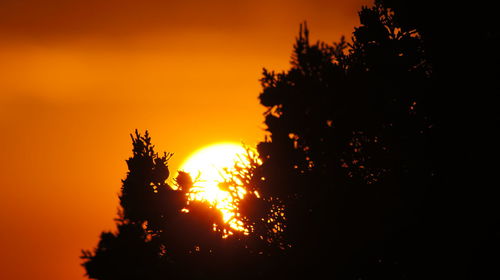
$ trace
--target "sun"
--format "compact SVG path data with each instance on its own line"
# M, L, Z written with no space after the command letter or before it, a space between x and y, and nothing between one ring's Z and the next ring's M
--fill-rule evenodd
M192 201L196 200L206 202L220 211L224 222L233 230L247 233L244 224L240 219L235 199L243 199L247 191L242 186L232 190L233 196L229 191L221 189L219 184L224 181L224 169L232 171L236 162L241 166L249 165L246 157L247 151L240 145L230 142L225 142L207 146L193 153L181 166L180 170L189 173L193 179L195 183L188 193L188 200ZM229 232L226 234L233 234Z

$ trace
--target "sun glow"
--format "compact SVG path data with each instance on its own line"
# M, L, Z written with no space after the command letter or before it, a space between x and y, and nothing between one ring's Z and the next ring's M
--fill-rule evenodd
M247 192L243 187L234 187L226 190L222 189L220 183L224 182L224 169L233 170L236 162L243 166L248 165L248 161L245 156L247 151L240 145L232 143L220 143L209 146L197 151L186 160L181 166L181 170L190 174L194 181L194 185L188 193L188 200L206 202L213 207L217 208L221 212L223 221L233 230L242 232L248 235L248 231L241 220L236 203L236 199L243 199ZM231 231L225 231L225 236L232 235ZM214 225L214 230L216 229L216 225Z

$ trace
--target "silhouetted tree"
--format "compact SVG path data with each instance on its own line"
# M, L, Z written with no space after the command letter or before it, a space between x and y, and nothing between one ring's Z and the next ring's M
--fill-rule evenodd
M498 84L496 78L500 64L498 24L491 9L482 17L476 8L469 12L458 4L442 9L427 1L377 0L372 7L363 7L359 13L360 26L356 27L349 43L343 37L336 43L310 42L308 26L302 25L293 50L290 70L278 73L264 69L260 102L265 108L266 139L257 145L258 155L248 152L246 167L237 164L220 186L232 194L240 210L239 216L248 230L222 238L229 229L223 222L220 212L205 203L185 200L187 193L197 183L186 173L180 171L173 188L167 184L169 154L155 154L149 134L133 136L133 156L127 162L129 170L120 195L121 214L117 220L117 232L103 232L97 249L83 252L84 265L91 279L156 279L169 277L193 279L266 278L282 279L330 277L334 279L498 279L500 228L498 196L494 185L499 155L498 140ZM244 187L247 192L243 198L238 194L237 187Z
M127 160L129 170L123 184L120 196L120 202L121 210L116 233L104 232L101 236L101 240L94 252L84 251L83 257L85 261L84 265L90 278L97 279L162 279L169 275L184 278L195 278L196 274L189 267L198 268L203 262L199 261L204 250L208 250L215 246L221 235L220 231L213 231L213 223L223 225L219 212L200 203L191 203L189 215L181 210L187 207L186 193L190 184L186 180L186 174L181 174L177 181L184 183L177 190L165 183L169 176L168 161L173 154L165 153L161 156L155 152L148 132L143 136L136 132L132 138L133 146L133 156ZM201 270L196 273L205 273Z
M129 171L123 183L120 199L121 210L117 222L117 232L103 232L97 248L93 252L83 251L84 266L90 279L162 279L168 261L165 255L165 248L161 243L160 238L161 228L160 224L166 220L167 216L182 207L182 200L177 192L171 189L165 182L169 175L167 163L172 154L165 154L161 156L154 152L148 132L143 137L136 131L132 137L133 145L133 156L127 160Z
M120 209L116 232L103 232L97 247L94 251L83 251L84 266L89 278L102 280L113 279L162 279L169 277L180 279L229 279L244 272L239 278L249 278L262 277L262 270L247 270L248 266L262 264L267 256L262 253L265 248L260 244L269 244L266 240L256 237L251 238L243 233L234 231L224 222L220 211L204 202L188 201L188 193L195 184L188 173L180 171L173 188L165 181L169 178L168 161L173 154L165 153L161 156L155 152L148 131L143 136L136 131L132 136L133 154L127 161L129 171L123 183L120 195ZM223 239L231 231L231 235Z
M459 5L437 5L431 1L413 1L383 0L384 5L394 10L395 15L394 19L402 28L418 30L424 43L426 57L432 66L432 87L428 95L428 109L434 119L435 125L433 140L429 148L435 168L436 185L429 200L428 212L424 219L427 223L426 228L432 228L435 236L432 243L420 244L420 250L434 251L428 262L441 269L442 278L467 278L471 279L488 278L494 279L500 277L496 267L500 266L500 259L494 252L500 251L500 222L499 218L500 206L497 201L499 193L494 186L500 153L499 146L485 143L498 143L500 139L497 132L500 122L497 105L500 101L498 93L500 89L496 81L500 64L500 26L492 1L482 1Z
M310 43L307 26L302 26L294 48L290 70L280 73L264 70L260 100L267 109L265 117L269 138L257 146L263 163L256 172L265 179L259 182L259 192L282 201L286 220L285 237L291 248L287 253L293 257L287 261L294 266L294 275L309 275L313 272L332 273L339 278L386 279L410 279L458 277L473 277L476 266L473 255L493 251L475 248L473 239L469 239L464 233L491 244L499 244L493 237L498 233L498 207L494 207L489 197L474 189L474 177L483 184L482 190L494 197L495 190L488 185L477 166L471 167L475 145L462 141L462 137L482 141L481 132L474 129L464 131L463 123L481 126L488 135L498 123L498 117L487 113L489 118L479 119L455 112L447 116L442 113L469 108L476 114L478 108L490 108L483 100L468 96L474 103L484 105L474 109L457 101L460 85L451 85L450 73L462 72L459 77L492 84L486 77L498 72L492 65L498 66L498 57L489 46L485 46L496 62L479 63L490 65L485 69L478 69L486 76L477 79L474 67L464 69L456 66L459 60L447 65L449 54L442 53L454 47L449 40L447 47L436 45L435 39L440 43L451 34L441 34L436 30L446 31L443 23L434 31L435 16L426 20L425 15L435 13L431 6L415 1L377 1L373 7L363 7L359 14L361 24L353 33L352 43L348 44L342 39L336 44ZM491 93L478 85L482 95L491 99ZM495 156L485 170L495 165L498 153L495 146ZM397 13L403 10L411 13L412 17ZM460 269L452 268L455 263L464 264ZM467 174L465 182L456 173ZM492 39L498 32L489 28ZM449 111L448 104L460 105ZM408 7L417 7L416 12Z

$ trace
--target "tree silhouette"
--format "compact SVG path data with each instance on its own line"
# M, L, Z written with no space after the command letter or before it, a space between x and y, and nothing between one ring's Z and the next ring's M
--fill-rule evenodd
M173 187L167 184L169 154L157 155L148 134L132 136L134 154L127 162L129 168L120 196L120 211L116 232L104 232L96 250L83 252L84 266L91 279L151 279L168 278L195 279L272 278L277 279L329 277L335 279L498 279L500 227L498 198L495 186L498 151L498 102L496 76L500 62L498 23L490 17L472 15L465 21L463 8L436 9L430 1L377 0L372 7L362 7L359 13L360 22L349 43L343 37L336 43L310 42L307 24L302 24L293 51L290 70L278 73L264 69L260 102L265 108L266 139L257 145L258 155L248 150L247 165L236 164L219 186L232 194L247 229L223 239L230 229L222 220L220 212L205 203L187 200L187 193L196 184L188 173L179 172ZM242 199L235 190L243 186L248 193Z
M478 125L493 139L498 138L490 133L498 126L498 116L476 111L491 107L483 101L492 99L488 90L478 85L483 100L469 96L470 102L479 106L472 109L463 98L457 95L462 84L451 83L457 76L470 81L493 83L488 78L498 65L498 54L486 45L493 62L480 62L486 69L476 69L467 62L468 68L459 67L445 52L455 53L450 36L460 29L441 34L448 19L421 16L436 13L427 2L377 1L372 8L363 7L359 14L361 24L353 33L352 43L347 44L343 38L336 44L310 43L307 26L302 26L294 48L290 70L278 74L264 69L260 101L267 109L265 117L269 138L257 147L264 163L258 171L266 179L260 183L261 192L283 201L287 221L285 235L291 247L288 253L295 257L290 262L296 270L294 274L308 276L313 271L333 274L339 278L384 279L463 278L487 274L499 258L487 258L486 244L498 247L498 240L493 237L498 234L498 208L491 201L496 191L490 187L492 170L486 176L470 160L477 158L488 164L484 171L496 165L499 150L495 147L490 150L495 156L490 158L478 157L474 149L480 146L481 132L476 129L464 130L463 124ZM498 39L498 31L488 26L488 40ZM480 266L473 256L478 254L484 256ZM456 112L465 109L481 117ZM472 186L481 181L480 192ZM474 240L482 241L479 249ZM478 78L476 70L485 75ZM452 267L458 263L462 264L460 268ZM465 144L463 137L471 141ZM482 272L474 272L479 266Z
M214 247L220 236L220 231L213 231L213 222L222 225L220 214L216 211L198 203L192 203L189 207L191 212L189 216L181 210L186 206L186 195L187 189L180 187L176 190L166 183L169 176L168 161L173 154L165 153L161 156L155 152L148 132L143 136L136 131L132 137L133 147L133 156L127 160L129 170L123 183L120 199L121 211L117 220L117 233L105 232L101 235L101 240L94 252L84 251L83 256L85 260L84 266L89 277L95 279L162 279L167 275L181 276L187 278L193 278L186 264L195 267L201 264L202 253L200 248L207 249ZM184 173L178 179L184 187L190 184L186 180ZM194 222L192 215L197 217Z
M180 279L205 279L209 278L232 279L237 274L241 279L262 277L263 271L246 269L250 265L262 267L267 257L264 252L270 242L259 235L246 236L242 233L233 231L229 237L224 238L231 229L223 220L221 212L206 203L188 200L188 193L195 184L188 173L180 171L173 187L166 182L169 176L168 161L174 154L168 153L161 155L155 152L148 131L143 136L137 131L132 135L133 155L127 161L129 171L123 182L120 197L120 208L116 232L103 232L96 250L82 252L83 265L89 278L102 280L113 279L162 279L169 277ZM230 184L235 184L233 179L227 179L226 185L231 192ZM248 171L240 166L238 169L241 174ZM250 226L259 224L247 218ZM240 200L243 205L246 200Z
M180 207L182 202L178 193L173 191L165 182L169 175L167 163L172 154L165 154L161 156L154 152L148 132L143 137L136 131L132 137L133 145L133 156L127 160L129 171L126 178L123 182L122 191L120 198L121 211L117 220L117 233L103 232L98 246L94 252L84 251L82 257L85 261L84 266L89 277L93 279L160 279L164 273L163 271L168 263L165 254L165 249L161 245L159 237L161 230L160 224L170 214ZM165 204L158 201L160 197L165 199Z

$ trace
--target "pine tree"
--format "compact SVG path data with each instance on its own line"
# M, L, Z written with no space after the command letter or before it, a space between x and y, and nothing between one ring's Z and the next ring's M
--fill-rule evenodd
M166 220L167 216L171 215L184 204L180 193L174 191L166 182L169 175L168 166L168 161L172 155L165 153L162 157L155 153L148 131L143 137L136 130L135 135L131 135L133 144L133 156L127 160L129 170L123 184L120 197L120 209L116 232L103 232L97 248L93 252L83 251L84 266L90 279L102 280L113 279L162 279L168 266L168 259L165 253L165 248L160 239L162 228L160 224Z
M84 250L82 254L83 264L89 278L102 280L119 279L164 279L170 277L178 279L230 279L244 271L240 278L251 279L262 276L265 271L259 270L245 270L249 265L256 266L266 263L267 257L263 253L269 243L254 234L250 236L233 230L223 221L221 211L206 203L188 200L188 193L195 184L188 173L180 171L172 187L166 182L169 177L168 161L174 154L168 153L160 155L155 151L148 131L143 136L137 131L132 136L133 154L127 161L128 170L126 178L122 182L120 197L120 209L117 220L117 230L113 232L103 232L97 247L92 251ZM234 174L228 174L228 182L220 184L231 190L230 185L235 185ZM252 217L247 217L248 226L259 224L252 221ZM232 231L232 235L226 236L228 231ZM247 200L240 200L243 206ZM238 170L245 172L241 165Z
M417 30L404 30L393 20L394 12L378 2L374 7L364 7L359 13L361 25L355 29L351 44L342 39L337 44L311 43L306 24L302 26L294 47L290 70L278 74L264 69L260 101L267 109L265 117L269 138L258 146L263 163L259 171L265 179L260 183L262 192L283 202L286 219L286 230L284 234L291 247L288 253L296 257L292 262L298 273L324 272L351 277L364 273L371 262L400 257L396 251L379 249L394 246L399 238L408 238L406 230L411 226L409 221L418 213L419 202L433 184L433 166L427 148L432 135L433 121L427 110L426 91L430 86L432 69L425 56L422 40ZM387 232L395 232L399 237L388 238ZM392 272L398 274L399 268L391 267Z

